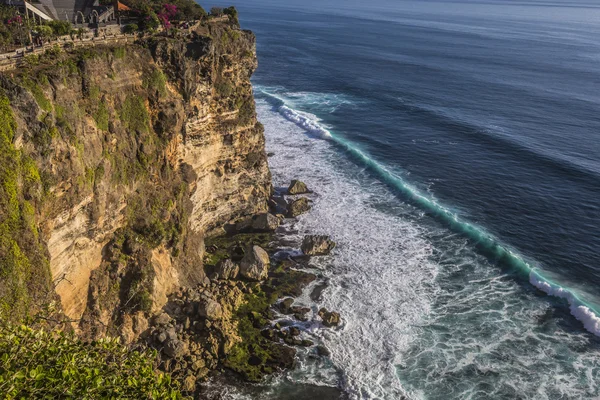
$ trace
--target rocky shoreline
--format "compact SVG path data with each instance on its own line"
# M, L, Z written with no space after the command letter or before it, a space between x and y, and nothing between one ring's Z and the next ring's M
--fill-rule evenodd
M310 258L328 255L336 245L328 236L307 235L303 239L300 248L290 250L289 232L280 224L287 218L294 218L310 210L310 199L298 195L311 193L303 182L293 180L286 192L276 192L271 198L269 212L254 216L227 229L227 235L206 239L205 267L207 274L205 281L193 288L181 288L170 296L164 311L153 318L142 336L144 345L157 349L160 359L160 368L181 382L183 391L196 398L219 399L209 389L216 382L238 385L261 382L269 375L295 368L297 348L303 347L309 350L312 357L329 357L329 349L302 336L301 325L311 318L321 321L322 329L334 329L342 322L339 313L322 308L311 315L311 308L296 303L295 298L301 296L307 285L320 278L308 269ZM311 300L319 300L327 282L318 282L310 293ZM341 394L336 388L325 388L332 398L340 398Z

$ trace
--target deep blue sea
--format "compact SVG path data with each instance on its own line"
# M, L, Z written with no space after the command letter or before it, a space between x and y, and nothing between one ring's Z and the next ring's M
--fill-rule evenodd
M334 255L313 265L329 283L322 300L314 304L309 298L299 299L316 308L323 306L340 311L345 322L339 330L322 330L316 320L305 325L306 335L327 345L332 353L330 362L314 361L308 352L297 370L272 384L306 383L340 387L353 399L576 399L600 399L600 93L600 3L591 1L428 1L424 0L306 1L231 0L239 8L242 27L256 32L260 66L253 79L259 117L265 128L275 186L284 186L293 178L303 179L314 191L314 210L291 225L294 231L330 234L339 244ZM263 398L285 398L280 392Z

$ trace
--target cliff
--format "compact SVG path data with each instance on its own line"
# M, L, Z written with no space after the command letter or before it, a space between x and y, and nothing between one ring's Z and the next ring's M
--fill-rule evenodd
M223 233L223 228L246 217L266 211L272 189L264 147L263 127L256 120L250 77L257 66L254 35L227 21L200 24L177 38L152 37L126 47L99 47L47 54L24 69L0 76L0 101L1 127L0 252L3 256L0 287L0 310L6 318L19 319L45 308L47 313L62 311L80 334L89 337L117 334L127 341L135 340L148 324L147 319L164 307L173 291L207 282L204 266L205 251L204 238Z

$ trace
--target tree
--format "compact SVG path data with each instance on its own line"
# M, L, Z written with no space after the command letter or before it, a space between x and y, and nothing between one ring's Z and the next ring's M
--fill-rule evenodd
M233 6L226 8L223 11L224 14L229 16L232 22L239 25L238 13L237 9Z

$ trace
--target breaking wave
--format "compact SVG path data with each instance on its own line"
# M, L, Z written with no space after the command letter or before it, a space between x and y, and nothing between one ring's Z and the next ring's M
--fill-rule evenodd
M379 179L390 187L404 199L408 201L451 230L469 239L480 253L505 268L515 271L521 275L537 288L552 296L568 300L570 307L570 312L578 320L583 323L585 329L596 336L600 336L600 313L591 305L582 300L572 289L564 287L545 276L541 269L534 267L488 232L475 224L466 221L432 197L423 193L387 167L372 158L357 146L324 127L316 116L293 109L286 103L286 99L265 89L258 87L258 93L284 117L309 133L331 141L344 150L347 155L356 162L365 167Z

